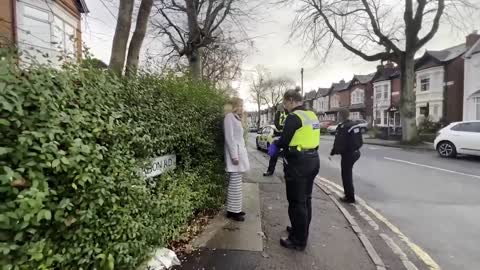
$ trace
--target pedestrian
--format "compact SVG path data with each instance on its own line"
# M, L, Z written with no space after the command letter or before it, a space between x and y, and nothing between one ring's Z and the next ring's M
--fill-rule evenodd
M312 208L311 204L313 184L315 178L319 171L320 167L318 149L320 138L320 131L319 120L314 112L305 110L302 96L298 91L290 90L284 94L283 101L285 108L289 113L286 119L281 137L270 146L269 153L271 157L277 154L279 149L284 149L284 169L288 207L288 214L291 222L291 226L286 226L290 236L280 239L280 244L286 248L300 250L304 250L306 246L309 233L309 228L312 216Z
M276 137L280 136L283 131L283 127L288 113L283 107L283 106L279 105L278 107L279 107L275 115L274 122L276 129L274 132L274 136ZM275 170L278 159L278 158L280 154L278 154L270 158L269 163L267 170L263 175L264 176L269 176L273 175Z
M350 113L348 109L341 109L338 113L338 119L340 123L336 130L336 134L333 148L330 154L332 156L337 154L341 155L341 173L344 190L344 196L340 200L346 203L355 203L355 197L353 181L353 167L356 162L361 156L360 149L363 144L363 140L361 131L361 127L349 119Z
M235 97L230 99L225 106L224 128L225 142L225 156L226 170L229 175L229 180L227 196L227 218L237 221L244 221L245 214L242 210L242 201L243 197L242 188L243 183L242 180L243 174L250 169L249 161L244 136L244 132L242 124L243 106L243 100Z

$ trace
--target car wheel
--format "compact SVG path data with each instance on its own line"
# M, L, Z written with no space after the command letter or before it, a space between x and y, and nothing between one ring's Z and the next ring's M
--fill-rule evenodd
M452 158L456 156L457 154L456 148L454 144L448 141L443 141L439 143L437 147L437 151L441 157L450 158Z
M258 137L256 139L256 146L257 150L261 150L261 146L260 148Z

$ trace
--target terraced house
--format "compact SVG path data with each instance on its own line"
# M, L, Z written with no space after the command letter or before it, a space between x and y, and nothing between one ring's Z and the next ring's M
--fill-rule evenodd
M81 14L89 12L84 0L2 0L0 3L0 42L4 45L16 45L22 53L22 62L38 61L40 63L50 63L55 66L61 65L66 58L78 59L81 55L82 51L81 22Z

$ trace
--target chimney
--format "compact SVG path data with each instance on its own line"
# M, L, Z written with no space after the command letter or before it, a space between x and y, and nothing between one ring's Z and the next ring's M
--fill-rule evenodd
M340 83L345 84L345 80L343 78L340 82Z
M394 68L394 65L392 61L388 60L386 64L385 63L385 68L392 69Z
M466 47L469 48L470 48L480 39L480 35L479 35L477 30L474 31L466 37Z
M383 64L379 64L381 65L377 65L377 72L381 73L382 72L383 72L385 67L384 66Z

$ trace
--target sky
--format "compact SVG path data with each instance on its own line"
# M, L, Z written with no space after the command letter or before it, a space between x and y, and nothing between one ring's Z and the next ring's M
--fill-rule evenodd
M290 38L291 25L296 12L290 7L269 6L261 13L267 15L256 21L248 22L249 36L253 37L254 47L247 50L247 57L242 65L242 78L234 83L234 87L238 88L240 96L246 100L246 110L253 110L256 106L248 100L249 92L249 83L254 73L255 67L259 65L267 68L273 77L284 76L292 78L299 86L301 82L300 69L304 67L304 88L305 92L322 87L329 87L331 83L344 79L348 81L356 74L368 74L375 71L378 62L367 62L336 44L326 60L319 58L307 53L307 46L300 41ZM83 40L94 56L108 63L116 24L116 15L118 11L117 0L85 0L90 11L84 18L82 24ZM454 29L450 26L445 24L441 26L437 34L420 52L421 54L426 50L439 50L463 43L467 34L480 29L480 9L473 16L469 16L465 29ZM147 38L144 44L144 49L155 52L160 50L159 41Z

